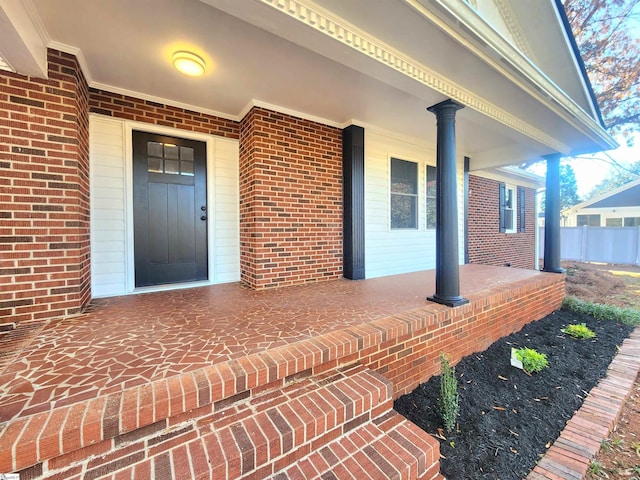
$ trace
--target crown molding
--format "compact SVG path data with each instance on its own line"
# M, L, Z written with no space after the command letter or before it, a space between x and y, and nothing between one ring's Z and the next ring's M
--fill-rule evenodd
M444 95L497 121L557 151L568 153L571 149L562 142L518 118L436 72L425 65L399 51L377 38L327 11L310 0L257 0L264 4L357 51ZM413 0L403 0L429 18L435 17L419 3ZM474 10L464 2L458 2L470 11ZM442 23L438 18L436 23Z
M226 113L204 108L198 106L176 101L139 92L110 85L97 82L92 82L89 86L93 88L130 97L149 101L187 110L214 116L234 121L239 121L240 118L236 115Z
M252 99L244 107L237 116L238 120L243 119L250 111L254 107L262 108L275 111L284 114L300 118L325 125L342 129L351 124L349 123L346 124L329 120L325 118L312 115L285 107L273 104L256 99Z
M529 58L535 60L532 53L531 48L522 33L522 29L514 15L510 5L504 0L494 0L494 3L499 11L517 47Z
M21 0L21 2L41 40L46 45L52 40L39 14L35 5L32 0Z
M54 49L71 55L74 55L84 75L88 85L91 87L94 82L92 78L91 73L83 53L80 48L66 44L61 42L51 40L47 44L48 48Z

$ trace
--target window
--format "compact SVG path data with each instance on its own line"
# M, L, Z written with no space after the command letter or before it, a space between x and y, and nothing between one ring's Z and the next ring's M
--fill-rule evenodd
M640 217L625 217L624 220L624 226L627 227L635 227L640 226Z
M517 210L516 189L512 186L501 183L499 185L499 228L500 232L509 233L516 233L515 217Z
M590 214L588 215L577 215L577 226L601 226L600 214Z
M390 206L390 223L392 229L418 229L418 164L413 162L392 158L391 163Z
M606 226L609 227L621 227L623 219L621 218L607 218L606 221Z
M436 177L436 167L430 166L426 166L426 214L427 212L426 225L426 229L436 229L436 186L437 182Z

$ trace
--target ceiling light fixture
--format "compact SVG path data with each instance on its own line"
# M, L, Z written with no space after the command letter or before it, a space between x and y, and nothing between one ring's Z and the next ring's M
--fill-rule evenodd
M173 64L176 69L185 75L197 77L198 76L202 76L205 72L205 61L200 57L192 52L184 51L178 51L173 54Z

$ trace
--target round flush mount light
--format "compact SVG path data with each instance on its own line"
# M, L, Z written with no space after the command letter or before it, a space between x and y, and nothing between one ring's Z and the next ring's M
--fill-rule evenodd
M176 69L185 75L197 77L198 76L202 76L205 72L205 61L199 56L191 52L185 51L178 51L173 54L173 64Z

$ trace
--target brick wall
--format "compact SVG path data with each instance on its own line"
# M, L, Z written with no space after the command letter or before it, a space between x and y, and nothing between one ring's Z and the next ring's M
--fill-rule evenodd
M79 312L90 298L88 109L88 85L74 56L49 49L48 56L49 79L33 78L7 72L0 72L0 320L21 321L70 315Z
M298 342L207 367L197 371L152 382L12 420L0 435L0 471L22 471L21 478L38 478L55 474L62 478L70 478L83 472L92 478L121 469L126 470L130 478L159 468L156 456L161 453L169 466L169 457L182 459L207 471L209 467L195 449L190 456L185 453L195 443L200 444L203 432L211 442L212 429L201 429L203 420L212 415L228 426L228 411L242 414L242 419L251 418L251 413L241 403L267 390L283 388L292 380L323 373L342 365L359 363L378 372L393 382L393 398L407 393L439 371L439 353L446 352L455 364L464 356L483 350L499 338L521 329L525 324L543 317L560 307L565 291L564 275L541 273L532 278L510 283L471 295L469 304L456 308L430 303L424 307ZM225 442L212 446L208 453L219 459ZM283 435L274 429L276 443Z
M260 108L253 108L242 121L240 129L240 210L241 274L243 282L257 289L339 278L342 273L342 181L341 176L342 154L341 130L310 121Z
M469 174L468 237L468 243L469 263L503 266L509 264L514 267L531 269L535 268L535 229L537 228L535 218L535 190L531 188L525 188L526 209L525 232L505 233L499 232L499 181L493 180ZM518 208L516 226L519 225L520 213Z
M150 101L96 89L89 89L90 112L123 119L149 123L174 128L235 139L239 139L239 122L219 117L187 110Z

